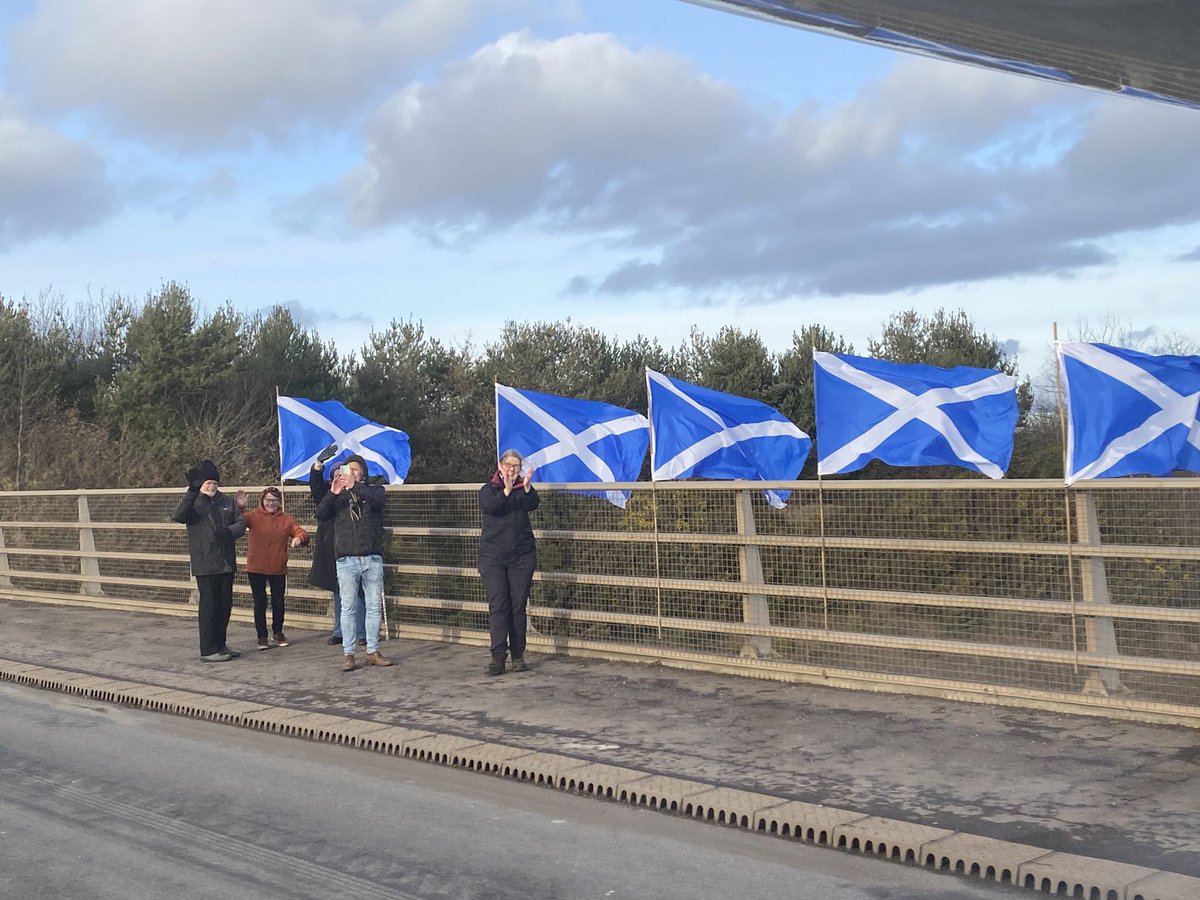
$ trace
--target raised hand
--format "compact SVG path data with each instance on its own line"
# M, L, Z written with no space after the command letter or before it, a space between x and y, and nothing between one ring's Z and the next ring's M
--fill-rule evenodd
M324 448L318 455L316 459L316 464L323 467L326 462L337 454L340 446L335 442Z

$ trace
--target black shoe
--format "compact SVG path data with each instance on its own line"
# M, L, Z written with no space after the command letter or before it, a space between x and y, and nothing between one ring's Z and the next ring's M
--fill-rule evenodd
M505 664L505 659L502 657L494 657L485 669L485 673L489 676L498 676L504 674L506 669Z
M511 664L511 672L525 672L530 669L522 657L513 657Z
M327 644L331 646L340 645L344 642L342 636L338 635L332 635L327 639Z
M225 646L220 649L220 653L228 655L232 659L240 657L241 653L228 647L229 646Z

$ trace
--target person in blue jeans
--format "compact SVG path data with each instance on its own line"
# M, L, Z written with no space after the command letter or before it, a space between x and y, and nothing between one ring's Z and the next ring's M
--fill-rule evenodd
M366 638L366 602L361 586L353 608L354 633L357 645L365 647L367 643ZM327 642L331 645L343 645L341 593L333 590L332 596L333 618L333 632Z
M391 662L378 649L382 613L384 576L382 556L383 534L382 518L387 494L382 486L366 483L366 463L360 455L350 455L333 476L329 491L317 506L316 517L321 524L333 522L335 564L341 598L356 597L361 589L366 599L365 623L367 647L366 666L392 666ZM356 669L353 607L344 603L341 608L343 647L343 672Z
M334 524L332 520L318 530L308 581L315 587L330 591L332 596L332 633L327 642L330 646L343 645L341 617L341 598L337 577L334 547ZM311 497L315 509L329 492L330 486L325 477L325 464L338 453L339 447L335 442L322 450L310 471L309 484ZM354 628L353 633L359 646L366 646L365 599L360 589L353 608Z

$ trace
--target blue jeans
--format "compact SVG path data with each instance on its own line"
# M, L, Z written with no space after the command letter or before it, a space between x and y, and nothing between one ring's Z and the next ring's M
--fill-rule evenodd
M368 653L377 652L382 618L383 586L384 575L382 557L379 555L340 557L335 561L341 597L356 597L362 591L365 604L365 628ZM351 655L356 652L354 607L347 602L341 606L341 623L344 654Z
M354 611L355 627L353 632L358 640L365 640L365 598L360 590L353 605ZM342 626L341 622L342 608L340 592L335 591L332 595L333 605L333 637L342 638Z

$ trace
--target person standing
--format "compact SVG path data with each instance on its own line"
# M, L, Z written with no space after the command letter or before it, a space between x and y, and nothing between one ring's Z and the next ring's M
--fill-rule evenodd
M329 493L324 496L317 507L316 516L320 523L333 522L334 550L340 595L343 599L355 597L361 589L366 601L365 623L367 647L366 666L389 666L393 664L378 649L382 613L384 576L382 555L383 535L382 517L386 499L385 488L365 482L367 471L365 460L356 454L348 457L333 477ZM343 645L343 672L356 669L353 607L344 601L341 612Z
M224 662L241 655L227 646L227 630L232 608L232 589L236 568L235 541L245 533L246 525L237 502L219 491L219 472L213 460L206 459L186 473L188 489L172 516L173 521L186 525L190 565L198 590L198 621L200 656L205 662Z
M266 620L267 592L269 586L272 615L272 632L276 646L285 647L289 645L283 630L288 550L309 543L308 535L292 516L282 511L282 495L279 487L269 486L261 492L259 506L243 513L248 533L246 571L253 598L258 651L270 648Z
M527 625L526 609L536 563L536 545L528 513L539 506L540 499L532 484L533 468L522 475L523 458L518 451L509 449L501 455L497 470L479 492L482 526L478 550L478 566L488 604L491 660L485 671L488 676L503 675L506 669L506 656L511 654L513 672L523 672L529 669L524 659Z
M330 646L342 644L341 607L342 603L336 571L336 558L334 550L334 523L330 521L318 529L308 580L311 585L332 592L332 633L327 642ZM338 446L335 442L322 450L310 470L309 484L314 510L330 490L330 485L324 474L325 464L338 453ZM365 599L360 591L353 603L354 634L358 646L366 647L365 614Z

